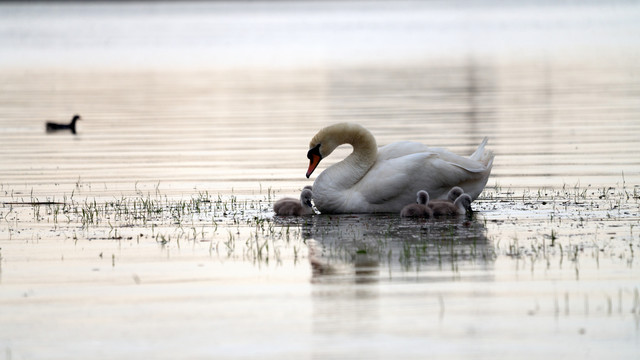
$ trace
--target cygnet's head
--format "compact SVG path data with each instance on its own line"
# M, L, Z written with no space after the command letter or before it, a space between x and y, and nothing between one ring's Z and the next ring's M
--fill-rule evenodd
M313 195L311 190L305 187L301 193L300 197L300 201L302 205L307 207L312 208L312 195Z
M472 198L467 194L465 193L461 195L455 200L454 205L457 207L460 214L465 214L471 211L471 206Z
M451 188L449 192L447 197L448 201L453 202L461 195L464 193L463 189L460 187L456 186L456 187Z
M426 191L422 190L421 190L417 192L417 204L426 206L429 202L429 195Z

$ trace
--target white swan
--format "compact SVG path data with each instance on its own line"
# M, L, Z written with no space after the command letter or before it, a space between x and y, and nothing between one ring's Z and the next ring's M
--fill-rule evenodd
M419 143L411 142L397 142L378 148L375 139L371 133L360 125L351 123L340 123L323 128L312 138L307 156L311 160L306 176L310 176L323 158L327 157L341 144L351 144L354 150L348 157L324 170L313 183L313 197L316 208L323 213L355 213L398 212L408 203L412 202L419 190L425 190L435 199L444 198L452 187L457 186L463 187L473 200L479 196L487 182L493 162L493 152L484 149L487 142L486 137L476 151L469 157L460 156L440 148L431 148Z

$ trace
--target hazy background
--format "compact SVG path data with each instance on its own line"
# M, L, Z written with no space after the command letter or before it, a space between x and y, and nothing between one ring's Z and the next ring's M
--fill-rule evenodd
M481 59L502 64L526 60L542 63L579 63L608 60L612 65L636 61L638 56L640 26L637 21L640 10L637 1L313 1L83 2L1 3L0 44L4 50L0 65L7 67L25 66L106 68L133 67L147 69L169 67L205 68L232 67L270 67L301 68L390 63L441 62L464 62L470 59Z

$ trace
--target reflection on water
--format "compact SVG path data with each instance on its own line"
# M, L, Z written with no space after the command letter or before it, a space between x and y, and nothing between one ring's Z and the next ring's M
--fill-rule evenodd
M476 220L456 219L435 221L429 220L403 219L395 215L346 215L341 216L314 216L311 221L305 221L302 227L303 235L309 247L309 260L313 270L313 282L335 281L376 282L386 278L396 280L409 278L413 281L420 279L427 281L436 281L443 277L447 280L451 280L451 274L471 266L476 269L489 270L495 255L493 248L486 236L484 226Z

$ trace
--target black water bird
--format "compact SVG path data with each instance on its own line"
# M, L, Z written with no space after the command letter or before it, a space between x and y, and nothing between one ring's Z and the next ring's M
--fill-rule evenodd
M48 133L58 131L65 130L69 130L74 134L76 134L76 122L82 118L78 115L74 115L74 116L69 124L60 124L52 122L47 122L46 125L46 130Z

